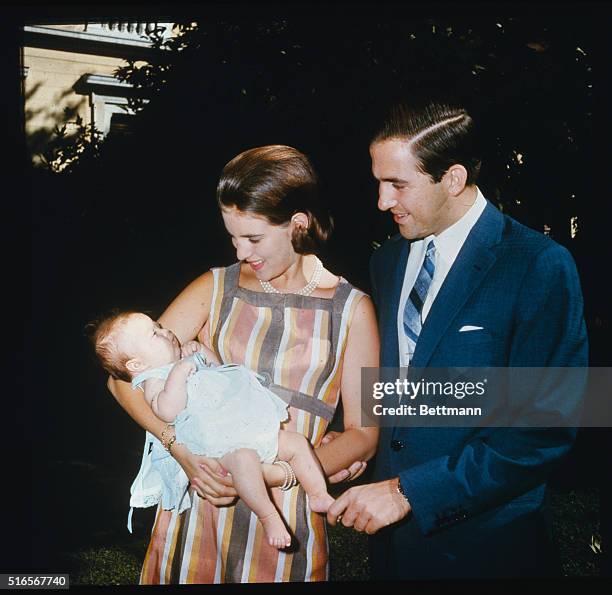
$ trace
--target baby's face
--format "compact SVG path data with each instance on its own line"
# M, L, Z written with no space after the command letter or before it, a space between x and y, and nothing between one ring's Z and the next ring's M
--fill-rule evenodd
M148 368L160 366L179 360L181 355L180 344L175 335L170 330L162 328L158 323L145 314L136 313L129 316L119 334L118 341L120 351L129 355L130 359L135 357Z

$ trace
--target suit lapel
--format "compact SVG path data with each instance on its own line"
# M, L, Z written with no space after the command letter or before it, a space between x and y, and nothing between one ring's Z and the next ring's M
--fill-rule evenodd
M398 243L398 248L395 259L389 259L389 285L383 289L388 293L385 297L383 303L385 304L384 319L382 322L381 335L383 342L381 346L381 365L386 366L397 366L399 361L399 352L397 328L397 318L399 305L407 261L410 248L410 242L401 239Z
M427 366L436 347L452 321L473 292L478 288L489 270L498 258L492 247L500 241L503 225L503 215L488 202L481 216L472 229L458 255L435 299L420 334L411 365L417 367Z

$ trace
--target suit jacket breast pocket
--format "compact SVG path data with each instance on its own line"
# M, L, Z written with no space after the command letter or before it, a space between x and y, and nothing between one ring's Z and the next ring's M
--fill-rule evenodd
M469 346L474 345L484 344L497 341L499 339L485 329L457 331L454 338L461 345Z
M435 357L437 361L446 362L441 365L454 366L481 367L503 366L505 361L504 344L501 337L494 335L485 329L458 332L458 328L457 331L443 338L438 347Z

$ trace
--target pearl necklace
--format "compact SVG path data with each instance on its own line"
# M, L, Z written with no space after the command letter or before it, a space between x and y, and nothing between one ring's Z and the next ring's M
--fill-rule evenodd
M319 284L323 269L322 262L315 256L316 262L315 269L311 279L304 287L297 291L288 293L293 293L297 295L310 296L314 290ZM271 293L280 294L281 292L274 287L269 282L260 279L259 282L266 293Z

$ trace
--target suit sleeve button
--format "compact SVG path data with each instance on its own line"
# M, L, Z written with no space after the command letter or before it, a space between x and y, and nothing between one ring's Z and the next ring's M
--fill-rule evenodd
M404 446L404 445L401 441L397 440L392 440L390 445L392 450L397 451L401 450Z

